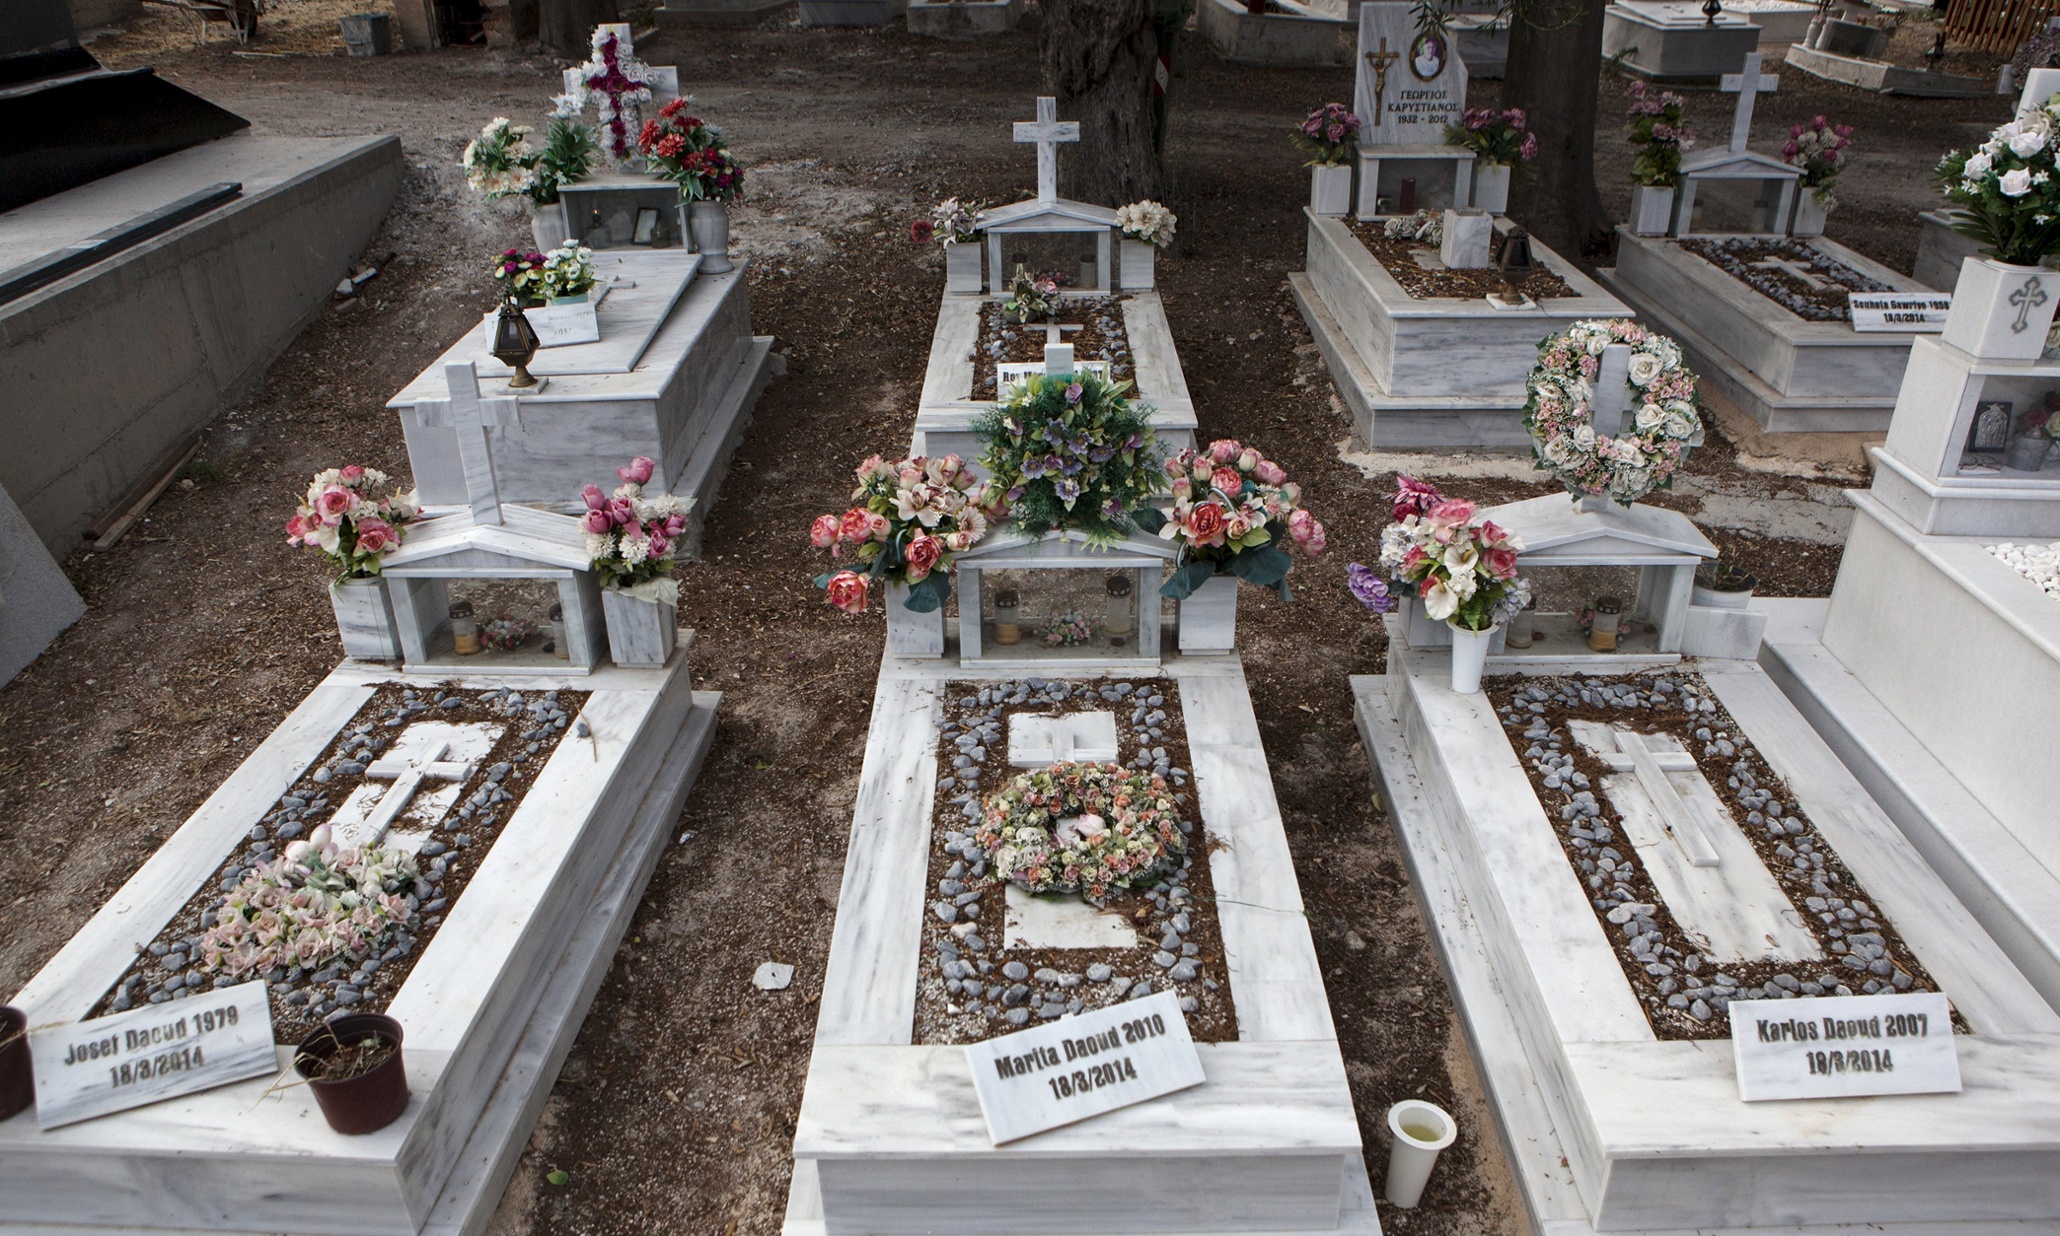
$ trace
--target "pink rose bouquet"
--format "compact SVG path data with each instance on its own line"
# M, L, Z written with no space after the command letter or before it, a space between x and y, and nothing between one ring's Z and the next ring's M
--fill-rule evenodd
M340 580L377 577L385 557L401 545L404 525L417 518L421 512L413 491L394 491L382 497L373 492L389 485L389 476L377 470L355 465L316 473L297 512L286 527L289 543L317 548L340 566Z
M958 455L888 461L875 454L857 467L852 507L840 515L824 514L812 522L809 539L816 548L828 550L833 561L851 560L856 567L825 574L816 580L834 606L854 614L865 611L872 584L881 581L908 586L908 609L931 613L948 599L952 556L978 543L1001 512L1001 494L992 486L983 486Z
M681 502L670 494L647 496L642 489L653 477L654 461L640 456L616 472L621 484L611 493L590 482L580 493L586 509L581 522L593 568L601 576L602 586L661 604L678 604L678 583L671 577L687 522Z
M1325 527L1300 505L1301 491L1278 464L1238 441L1226 439L1212 442L1206 450L1184 449L1164 464L1173 500L1170 516L1152 509L1140 514L1137 522L1177 545L1179 552L1173 573L1161 590L1162 595L1184 599L1214 575L1227 574L1277 590L1283 600L1291 599L1285 580L1292 561L1283 544L1292 543L1313 559L1326 549Z
M1478 516L1473 502L1450 498L1416 479L1402 476L1395 504L1397 520L1382 531L1380 564L1399 591L1405 587L1422 601L1428 616L1471 631L1486 631L1510 618L1528 602L1531 588L1518 574L1518 554L1524 547L1521 538ZM1382 609L1360 595L1369 608Z
M1337 166L1347 162L1355 150L1362 123L1343 103L1327 103L1311 112L1298 128L1294 144L1312 156L1304 166Z

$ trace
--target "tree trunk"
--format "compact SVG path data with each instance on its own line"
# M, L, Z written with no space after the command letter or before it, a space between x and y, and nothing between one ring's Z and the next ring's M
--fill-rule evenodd
M1529 165L1533 177L1513 192L1511 213L1534 235L1563 256L1577 261L1585 248L1607 231L1595 179L1594 159L1604 0L1534 0L1516 5L1512 16L1507 73L1503 91L1504 106L1523 107L1539 144L1538 156Z
M538 35L544 51L561 58L577 61L586 60L591 50L590 43L594 26L621 21L616 0L540 0Z
M1041 23L1041 51L1046 87L1057 97L1060 118L1080 121L1081 142L1060 148L1060 192L1073 200L1112 206L1164 195L1166 169L1155 131L1154 73L1160 41L1151 0L1044 0Z

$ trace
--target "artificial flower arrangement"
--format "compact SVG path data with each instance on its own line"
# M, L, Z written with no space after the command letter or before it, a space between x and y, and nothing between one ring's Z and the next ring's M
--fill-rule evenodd
M1083 530L1091 544L1112 545L1133 527L1133 514L1163 489L1162 452L1149 420L1150 409L1129 399L1130 384L1085 371L1071 375L1032 374L1005 389L1001 403L975 420L971 429L987 444L979 462L1002 492L1017 529L1032 538L1062 527Z
M1681 96L1671 91L1652 91L1644 81L1633 80L1627 87L1629 122L1626 127L1626 136L1635 151L1630 171L1634 183L1657 188L1672 187L1678 183L1682 153L1693 148L1695 137L1685 120L1685 104Z
M317 548L340 567L339 580L377 577L384 558L402 545L404 526L421 514L414 492L394 490L385 496L374 496L374 491L387 486L390 478L378 470L354 465L327 470L316 473L298 510L286 527L289 543Z
M580 70L580 106L587 95L595 98L609 153L618 160L626 160L631 154L634 128L638 113L637 105L651 100L654 74L605 24L596 27L590 42L592 54Z
M540 304L547 294L545 268L548 256L538 251L510 248L494 259L491 267L493 278L503 284L505 297L519 304Z
M1470 149L1481 163L1512 167L1520 177L1527 172L1523 165L1536 157L1538 146L1536 135L1527 131L1527 116L1522 108L1477 108L1465 110L1460 121L1447 124L1444 131L1447 144Z
M672 575L686 520L680 501L671 495L645 496L642 486L652 478L655 465L648 457L638 456L627 466L616 470L621 483L610 495L595 484L587 484L580 494L587 510L580 520L593 570L599 574L602 586L653 603L677 605L679 585Z
M1795 124L1782 151L1782 161L1801 170L1801 186L1812 191L1817 203L1828 211L1835 206L1834 182L1845 166L1845 153L1850 146L1854 126L1829 124L1824 115L1816 115L1806 124Z
M825 514L812 521L810 536L814 547L829 550L833 561L851 558L857 566L824 574L814 582L827 590L829 603L849 613L865 612L874 582L907 586L906 608L919 613L935 612L949 597L953 557L983 540L991 521L1002 515L999 489L982 485L969 467L956 455L887 460L875 454L857 466L853 505L842 516Z
M527 619L511 616L504 616L484 624L480 629L480 641L488 648L498 651L510 652L518 650L524 642L536 633L537 628L535 623Z
M728 149L721 130L686 112L691 100L679 97L663 105L657 118L645 122L637 139L637 147L656 172L677 183L682 201L724 201L742 196L744 170Z
M367 956L375 951L388 931L408 924L415 913L408 898L421 892L415 856L397 849L377 846L345 850L333 843L329 824L317 826L306 840L291 841L277 859L252 866L228 893L200 941L197 962L203 971L239 978L285 967L313 970L340 956Z
M1391 239L1412 240L1432 245L1440 244L1442 235L1442 217L1440 213L1428 210L1420 210L1410 215L1394 216L1385 220L1382 226L1383 235Z
M591 250L574 242L568 242L544 255L540 282L542 294L553 301L581 297L591 291L597 281Z
M974 839L988 856L995 874L1032 892L1076 892L1098 903L1114 891L1152 883L1177 866L1189 847L1172 790L1161 776L1112 764L1065 761L1016 776L984 802Z
M1116 225L1125 236L1163 249L1173 241L1177 228L1177 215L1160 203L1148 199L1123 206L1116 211Z
M514 125L506 117L495 117L465 149L460 159L470 187L490 201L517 195L526 196L538 207L558 202L562 186L586 179L599 149L590 129L576 120L577 108L568 113L564 100L549 121L542 150L535 149L529 144L530 127Z
M1410 587L1424 604L1426 616L1475 633L1490 630L1517 614L1530 601L1530 586L1517 572L1517 555L1525 547L1521 538L1488 520L1478 519L1474 502L1445 497L1436 487L1402 475L1392 510L1395 521L1381 532L1381 567L1396 587ZM1367 602L1358 585L1353 592ZM1363 578L1367 570L1359 566L1357 574Z
M1178 551L1173 572L1159 591L1166 597L1186 598L1215 575L1232 575L1254 584L1276 589L1283 600L1292 599L1285 580L1293 561L1283 546L1291 541L1313 559L1326 550L1326 529L1300 504L1301 490L1278 464L1237 441L1226 439L1212 442L1206 451L1184 449L1165 462L1173 503L1170 517L1149 506L1136 514L1137 524L1176 544Z
M1525 423L1532 436L1535 466L1553 475L1575 496L1605 496L1627 507L1653 490L1671 488L1675 472L1702 438L1703 429L1695 398L1696 376L1682 366L1682 351L1675 341L1626 319L1584 320L1540 343L1538 362L1529 376ZM1631 347L1627 376L1632 408L1631 423L1615 435L1596 433L1589 412L1604 350L1615 342Z
M1311 156L1303 166L1339 166L1347 163L1356 149L1362 121L1343 104L1334 102L1325 104L1311 112L1301 124L1294 139L1295 145Z
M1092 642L1098 629L1098 623L1094 617L1081 611L1067 610L1052 615L1042 628L1041 635L1042 642L1051 647L1071 647L1082 646Z
M1059 284L1057 278L1049 274L1033 275L1019 262L1012 280L1008 299L1002 306L1004 312L1026 324L1030 319L1055 315L1058 306Z
M963 203L956 197L951 197L934 207L928 219L918 219L911 224L911 239L921 245L937 240L946 245L971 242L978 238L979 232L977 217L981 208L978 203Z
M2060 97L2020 110L2013 120L1997 128L1975 151L1951 151L1938 164L1936 173L1945 197L1958 208L1951 221L1954 230L1981 243L1999 263L2033 267L2060 245L2060 179L2055 179L2055 122L2060 119Z

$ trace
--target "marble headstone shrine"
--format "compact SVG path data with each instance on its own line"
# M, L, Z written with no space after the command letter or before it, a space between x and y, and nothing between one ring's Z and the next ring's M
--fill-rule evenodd
M1924 285L1823 236L1790 236L1800 189L1797 168L1749 149L1750 123L1757 97L1778 87L1755 54L1747 56L1741 72L1724 76L1721 88L1737 96L1728 143L1684 157L1667 235L1642 235L1630 225L1618 225L1617 265L1596 276L1648 321L1680 341L1709 393L1720 395L1769 432L1878 432L1886 428L1914 332L1856 332L1844 302L1845 292L1922 292Z
M1459 120L1466 107L1468 69L1445 33L1418 30L1415 7L1400 0L1372 0L1359 6L1359 49L1355 72L1354 111L1360 118L1357 212L1360 219L1471 204L1473 154L1445 142L1444 125Z

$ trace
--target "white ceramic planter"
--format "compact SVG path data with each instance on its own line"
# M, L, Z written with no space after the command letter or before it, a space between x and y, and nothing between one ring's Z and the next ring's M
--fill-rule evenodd
M532 221L532 235L537 251L546 253L564 244L571 236L565 205L562 199L549 205L535 206Z
M1440 1152L1456 1140L1456 1123L1450 1115L1435 1105L1418 1100L1405 1100L1391 1106L1387 1115L1388 1128L1393 1139L1384 1189L1387 1201L1400 1208L1412 1208L1417 1205Z
M1720 591L1696 583L1692 585L1691 604L1699 607L1734 610L1747 609L1754 592L1750 589L1738 591Z
M1472 204L1474 208L1484 210L1497 215L1506 213L1514 169L1508 165L1477 162L1473 174Z
M1119 284L1121 289L1130 291L1149 290L1154 288L1156 248L1152 244L1126 237L1121 238Z
M1217 575L1209 579L1178 604L1179 651L1184 654L1197 655L1227 654L1234 651L1238 581L1234 575Z
M1480 631L1473 631L1448 621L1452 639L1452 690L1459 694L1478 694L1486 658L1499 626Z
M663 666L674 652L677 636L675 605L643 600L614 589L603 588L601 596L611 658L617 666L639 668Z
M1320 216L1344 216L1350 212L1353 180L1353 169L1349 163L1333 165L1319 165L1311 168L1311 211Z
M944 248L946 258L947 292L978 294L984 291L982 259L982 243L976 238L968 241L945 243Z
M340 637L346 656L354 660L393 661L401 659L402 650L391 604L384 582L376 578L333 581L329 588Z
M886 590L887 651L890 655L929 658L943 657L945 648L945 627L943 607L927 613L918 613L907 608L908 587L891 583Z
M2028 473L2040 471L2053 441L2043 433L2014 435L2008 442L2004 458L2004 466L2009 470Z
M1821 236L1825 231L1827 212L1810 188L1799 188L1791 228L1791 234L1801 237Z
M1675 192L1672 186L1659 187L1634 184L1631 200L1629 226L1634 234L1644 236L1666 235L1670 231Z
M1941 339L1978 359L2031 361L2039 358L2060 301L2060 274L2042 267L2009 265L1990 258L1971 256L1964 259L1953 293L1953 301Z
M711 274L727 273L735 268L727 256L729 237L729 221L726 207L721 201L693 201L689 208L689 227L695 250L703 255L699 272Z

